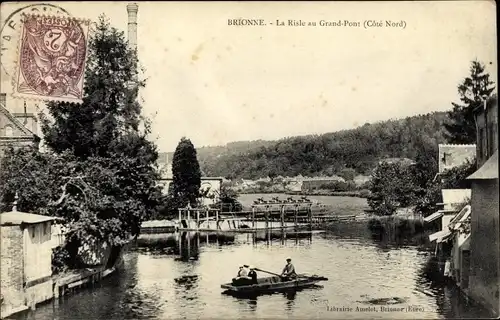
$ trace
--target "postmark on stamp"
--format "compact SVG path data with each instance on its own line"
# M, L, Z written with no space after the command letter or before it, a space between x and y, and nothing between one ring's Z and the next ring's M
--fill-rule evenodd
M28 14L23 16L15 75L13 81L13 97L50 101L63 101L81 103L83 98L84 78L87 57L88 35L90 21L77 19L69 17L37 15Z
M6 92L11 93L12 86L9 86L15 73L15 66L17 62L17 53L22 23L22 17L26 14L40 14L61 16L65 16L69 17L70 15L66 10L53 4L40 3L15 8L2 23L0 34L0 51L1 57L0 61L1 67L2 92ZM6 9L4 6L2 10Z

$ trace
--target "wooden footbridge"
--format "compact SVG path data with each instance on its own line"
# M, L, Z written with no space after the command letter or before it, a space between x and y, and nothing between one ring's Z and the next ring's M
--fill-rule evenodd
M179 230L186 231L221 231L244 232L251 232L259 230L278 229L286 229L303 227L342 220L346 220L355 219L355 216L337 216L313 214L312 210L313 202L306 197L298 199L289 198L285 200L281 200L276 197L268 201L261 198L256 199L251 206L251 210L235 212L224 212L220 209L198 208L193 208L189 207L179 209Z

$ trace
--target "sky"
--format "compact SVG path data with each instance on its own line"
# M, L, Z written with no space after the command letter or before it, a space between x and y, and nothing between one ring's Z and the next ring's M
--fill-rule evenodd
M182 136L189 137L196 147L224 144L233 141L264 139L269 140L298 135L317 134L352 128L367 123L451 109L451 101L458 101L457 86L468 73L471 61L477 59L485 64L495 83L497 78L495 7L491 1L413 2L247 2L140 2L138 14L138 51L140 62L145 69L146 87L140 92L144 114L153 121L152 136L161 151L173 151ZM85 4L74 2L53 3L77 17L96 20L99 14L105 13L113 26L127 33L126 2L90 2ZM363 28L366 20L383 21L404 21L405 28L376 27ZM267 26L228 26L228 19L263 19ZM291 19L317 22L317 26L276 26L276 19L284 21ZM359 23L360 27L341 27L319 26L319 20ZM2 3L2 19L16 8L28 4Z

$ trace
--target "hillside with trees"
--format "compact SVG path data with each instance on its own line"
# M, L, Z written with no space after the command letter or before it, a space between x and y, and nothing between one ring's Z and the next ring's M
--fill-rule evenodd
M372 124L366 124L358 128L319 135L311 135L286 138L276 141L256 141L232 143L222 147L207 147L198 149L198 155L202 172L208 176L223 176L231 179L238 178L254 179L262 177L287 176L330 176L338 173L347 168L352 168L359 174L369 174L381 158L405 158L416 159L419 154L437 154L437 144L445 142L444 133L444 125L448 115L444 112L435 112L429 114L413 116L405 119L384 121Z

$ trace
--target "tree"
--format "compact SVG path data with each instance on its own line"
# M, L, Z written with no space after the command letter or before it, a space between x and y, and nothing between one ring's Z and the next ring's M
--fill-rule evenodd
M48 110L52 118L51 120L42 114L42 129L46 145L56 153L70 149L75 156L83 159L92 156L108 156L124 145L120 139L126 131L138 134L141 121L141 107L136 100L138 87L144 87L145 83L136 79L138 73L136 68L137 60L135 52L129 48L122 32L111 27L105 16L101 15L98 21L95 33L90 37L88 46L89 53L85 75L85 90L82 104L78 105L70 103L52 102L48 104ZM137 87L132 88L128 85L135 82Z
M369 206L374 210L376 214L383 215L391 215L400 207L407 207L415 204L417 200L415 192L415 185L414 178L411 166L401 163L382 163L378 165L373 174L370 183L370 190L371 194L368 200Z
M201 173L197 157L197 153L193 145L189 139L183 137L180 141L175 150L172 162L172 172L173 176L172 187L172 196L175 200L176 205L180 207L184 207L189 204L192 206L196 206L196 202L200 195L199 191L201 184Z
M242 211L242 206L240 202L238 200L238 194L227 185L223 184L221 187L221 190L219 198L219 202L214 205L214 207L223 209L222 210L222 212L235 212Z
M7 163L11 164L12 176L5 180L10 182L1 186L7 198L12 198L13 192L20 191L20 208L26 208L33 212L64 217L69 230L66 236L67 242L66 246L74 260L80 246L86 242L103 241L113 246L119 246L128 241L130 236L138 234L141 222L157 210L162 193L156 181L160 178L155 166L158 155L155 144L146 139L150 131L150 123L141 117L141 106L136 100L138 88L145 85L142 81L135 82L136 86L130 86L137 77L135 52L129 48L122 32L111 27L104 16L100 16L94 34L90 37L88 45L88 62L85 74L85 90L82 104L78 105L61 102L48 103L48 116L42 116L42 130L50 152L42 155L36 152L28 154L22 152L10 153ZM14 170L23 165L32 168L31 172ZM31 157L31 162L26 164L26 157Z
M485 72L485 66L477 60L471 62L470 75L463 80L458 87L458 91L461 103L452 103L453 109L448 112L449 118L449 122L444 124L446 129L446 137L449 143L462 144L470 144L476 142L476 129L474 113L474 109L481 105L486 98L489 97L495 88L494 82L490 81L490 75Z
M338 173L338 177L339 176L343 178L347 181L353 181L356 175L356 170L355 170L351 168L344 168Z

